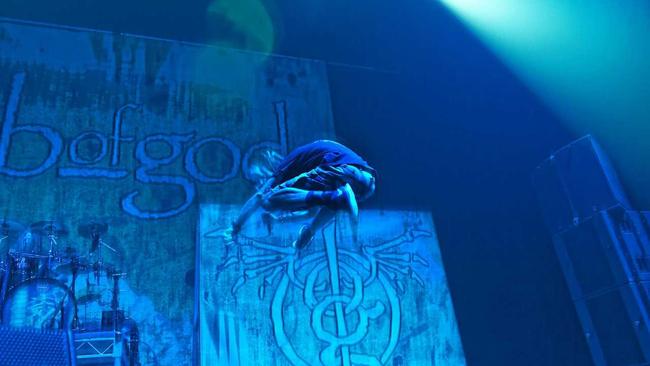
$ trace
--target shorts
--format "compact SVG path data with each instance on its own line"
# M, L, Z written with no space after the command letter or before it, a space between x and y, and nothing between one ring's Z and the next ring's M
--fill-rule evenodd
M311 170L272 187L269 191L273 191L285 188L295 188L312 191L324 191L335 190L345 185L346 183L350 185L355 194L357 201L362 201L368 198L374 193L375 183L375 178L371 173L354 165L343 164L335 166L325 165L319 166Z

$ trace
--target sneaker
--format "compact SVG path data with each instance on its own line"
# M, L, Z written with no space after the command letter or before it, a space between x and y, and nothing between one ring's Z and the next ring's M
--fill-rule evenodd
M337 205L346 209L355 220L358 218L358 205L356 199L355 194L350 185L346 183L346 185L338 189L342 194L337 197Z
M311 242L313 238L313 234L307 225L303 225L300 230L298 238L293 242L292 246L298 250L301 250L308 246L310 242Z

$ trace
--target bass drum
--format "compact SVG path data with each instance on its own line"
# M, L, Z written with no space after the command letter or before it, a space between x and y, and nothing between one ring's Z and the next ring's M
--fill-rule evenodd
M28 279L17 285L7 292L6 297L2 310L4 325L14 327L44 329L69 329L74 315L74 294L63 282L49 278Z

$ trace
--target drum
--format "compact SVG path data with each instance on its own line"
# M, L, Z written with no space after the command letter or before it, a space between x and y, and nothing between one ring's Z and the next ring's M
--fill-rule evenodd
M25 281L39 277L45 277L45 273L48 265L49 257L50 256L25 252L10 251L9 256L10 276L9 289Z
M7 291L2 310L4 324L13 327L23 327L39 329L69 329L74 315L74 294L63 282L50 278L32 278L19 283Z
M58 267L68 265L72 259L61 256L54 256L46 254L39 254L27 252L9 251L9 271L11 278L9 286L13 287L27 280L37 278L52 277L56 276L55 272Z

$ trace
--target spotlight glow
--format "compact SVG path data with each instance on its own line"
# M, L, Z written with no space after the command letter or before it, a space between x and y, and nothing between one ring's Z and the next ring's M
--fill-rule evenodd
M441 0L465 24L519 77L569 124L576 134L593 133L606 146L633 190L632 194L650 207L650 171L642 162L650 161L650 3L642 1L522 0Z
M273 50L275 39L275 31L272 19L265 6L263 1L259 0L213 0L207 8L208 16L208 20L217 24L217 28L220 32L214 35L216 43L221 46L258 51L270 54Z

